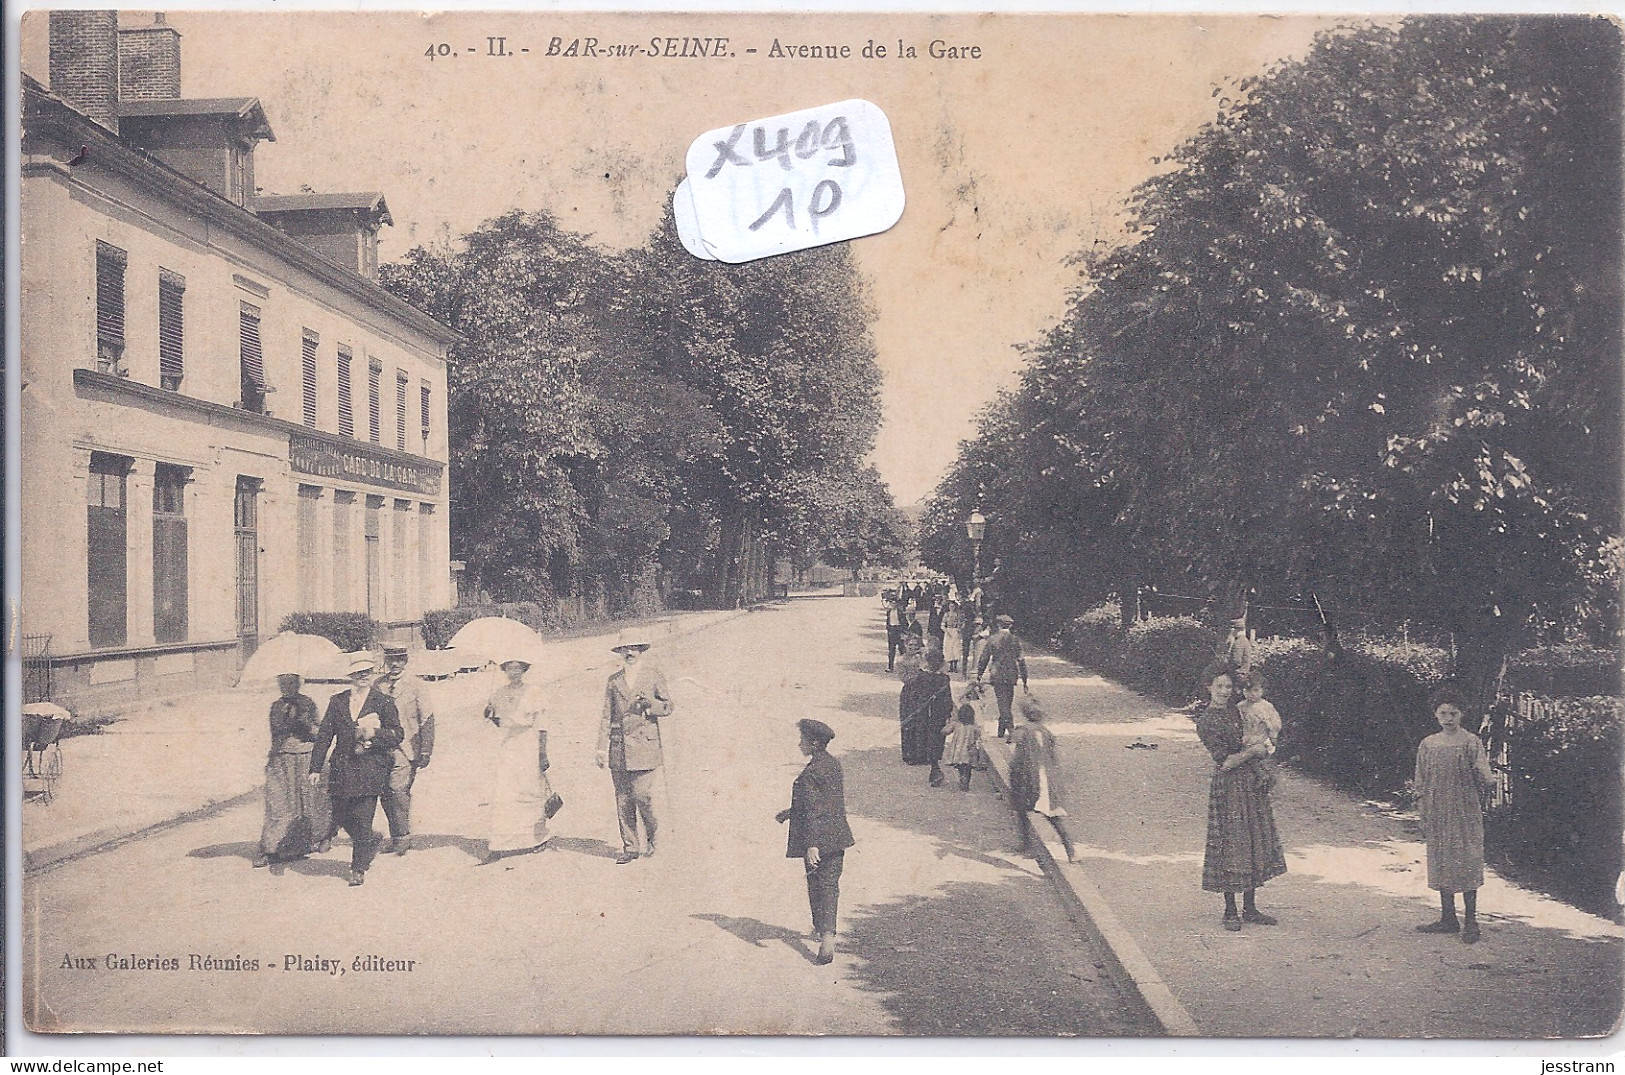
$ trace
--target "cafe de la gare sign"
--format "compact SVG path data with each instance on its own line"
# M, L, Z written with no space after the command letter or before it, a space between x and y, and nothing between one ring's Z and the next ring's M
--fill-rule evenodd
M298 433L290 435L290 465L294 472L330 479L378 485L428 496L438 496L441 488L442 465L434 462L403 459L370 451L360 446L340 444Z

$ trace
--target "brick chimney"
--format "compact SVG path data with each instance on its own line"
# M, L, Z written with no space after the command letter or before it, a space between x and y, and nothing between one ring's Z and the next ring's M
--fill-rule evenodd
M51 90L79 111L115 134L119 131L118 108L119 48L118 16L115 10L52 10L49 16L49 70Z
M163 13L157 13L151 26L118 29L119 95L122 100L146 100L179 99L181 89L181 56L180 33L165 23Z

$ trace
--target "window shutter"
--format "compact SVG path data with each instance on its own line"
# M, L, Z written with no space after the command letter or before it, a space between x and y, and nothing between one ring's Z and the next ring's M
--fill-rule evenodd
M125 341L125 275L127 256L125 251L98 240L96 246L96 304L98 359L98 368L105 372L114 372L121 357Z
M161 388L177 390L184 376L184 300L185 278L164 268L159 271L159 295L158 326Z
M302 399L304 424L313 428L317 425L317 352L319 344L319 334L305 328L302 339Z
M397 448L404 451L407 446L408 397L409 379L404 370L398 370L396 381L396 421L397 425L396 434Z
M243 379L257 390L264 391L266 384L264 374L262 345L260 331L260 309L244 301L240 311L240 342L241 370Z
M421 437L426 443L431 433L431 389L429 383L426 381L420 384ZM425 451L427 446L425 442Z
M337 349L337 388L339 415L339 433L345 436L354 436L354 424L351 373L352 355L348 348L341 346Z
M381 443L381 380L382 364L378 360L369 357L368 368L368 405L369 439L375 443Z

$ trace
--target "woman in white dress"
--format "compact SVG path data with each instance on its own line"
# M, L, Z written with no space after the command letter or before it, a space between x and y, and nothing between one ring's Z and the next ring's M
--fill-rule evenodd
M508 660L499 666L509 681L492 693L485 715L498 728L499 738L493 761L494 778L490 794L486 864L507 855L541 848L550 839L546 815L547 788L540 761L540 740L545 709L542 688L523 682L530 665L523 660Z

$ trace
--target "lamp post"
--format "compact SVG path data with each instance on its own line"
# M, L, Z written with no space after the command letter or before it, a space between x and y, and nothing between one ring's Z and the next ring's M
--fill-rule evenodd
M966 521L966 533L973 546L973 590L979 587L981 582L980 567L980 552L981 544L985 535L986 519L977 508L972 513Z

